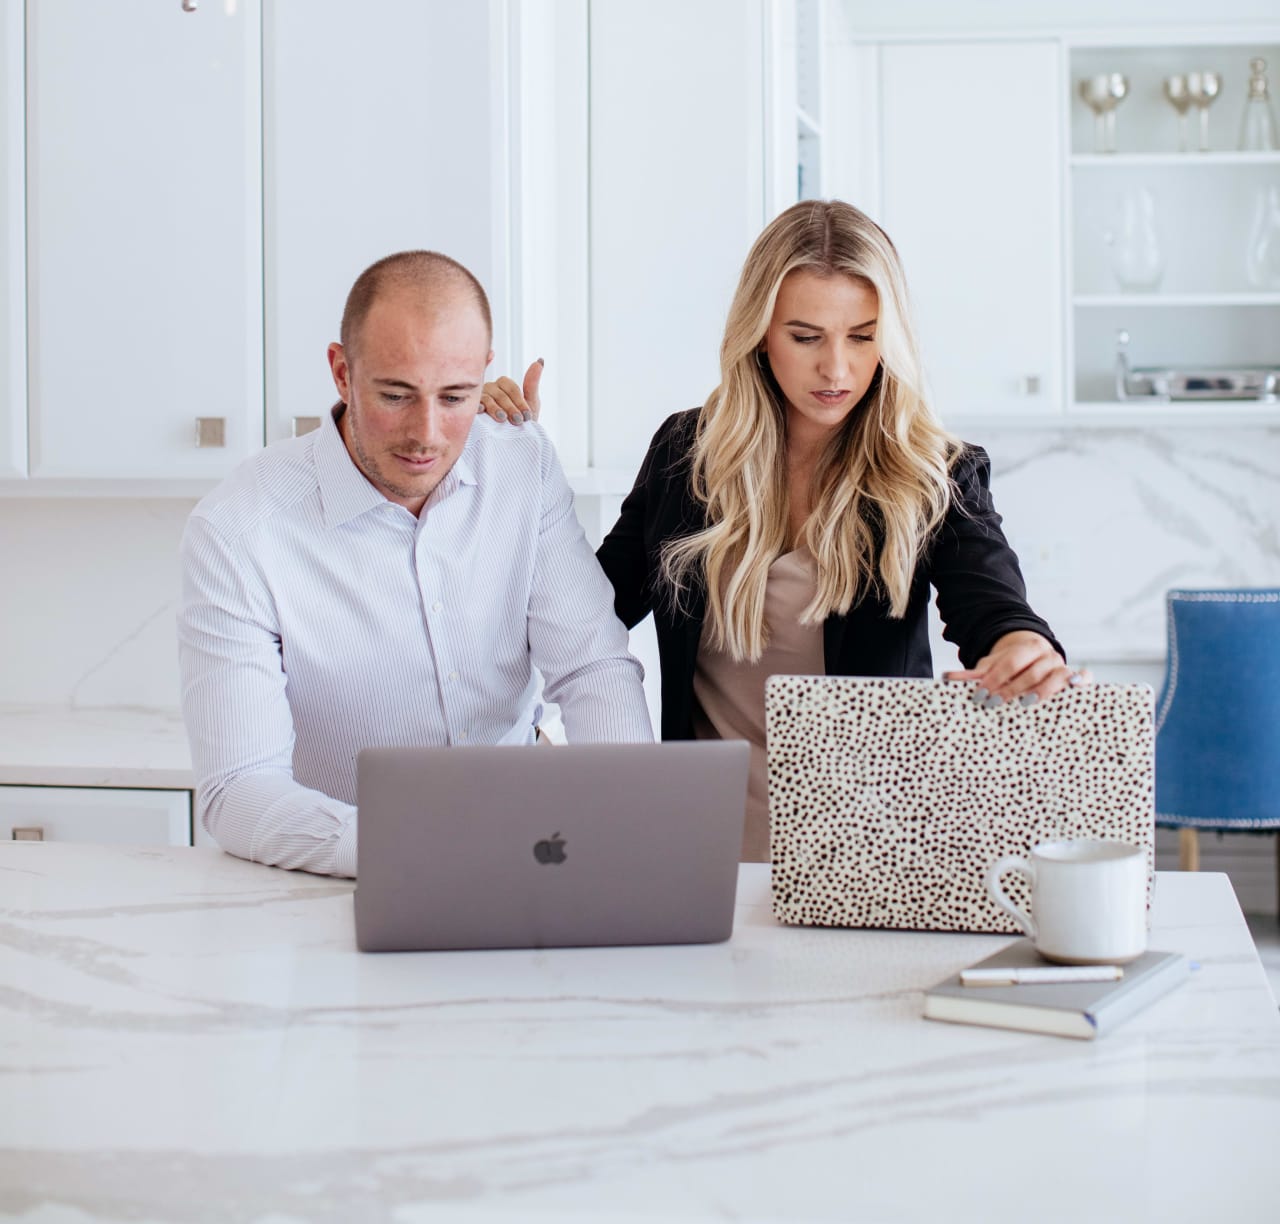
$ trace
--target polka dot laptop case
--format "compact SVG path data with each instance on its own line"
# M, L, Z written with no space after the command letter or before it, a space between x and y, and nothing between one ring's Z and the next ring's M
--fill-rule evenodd
M1146 685L1097 684L1073 688L1035 705L1007 704L993 710L973 703L974 685L942 681L774 675L766 684L766 723L771 831L773 913L784 923L826 926L1016 933L1018 928L986 895L985 871L1001 855L1026 854L1036 842L1068 837L1122 840L1147 849L1150 881L1154 866L1154 741L1152 689ZM1030 901L1021 875L1004 875L1008 896L1025 909Z

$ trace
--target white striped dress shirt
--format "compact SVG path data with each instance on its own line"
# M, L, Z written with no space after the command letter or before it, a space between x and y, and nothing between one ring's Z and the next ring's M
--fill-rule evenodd
M353 464L331 413L317 432L271 445L241 465L193 510L182 541L183 599L178 622L183 705L196 779L198 816L223 849L250 860L350 877L356 874L356 753L367 746L521 743L532 739L539 668L548 699L560 705L567 736L574 741L652 740L639 663L627 651L627 633L613 612L613 595L575 517L571 493L547 434L535 424L515 429L478 416L461 456L416 517L378 492Z

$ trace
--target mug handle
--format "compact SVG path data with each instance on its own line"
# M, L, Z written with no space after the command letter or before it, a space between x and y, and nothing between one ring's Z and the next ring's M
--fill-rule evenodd
M1017 871L1026 877L1034 890L1035 880L1035 870L1032 864L1020 856L1005 856L993 864L987 873L986 884L989 895L997 906L1011 916L1025 934L1033 940L1037 939L1037 927L1031 916L1013 903L1002 890L1000 880L1006 871Z

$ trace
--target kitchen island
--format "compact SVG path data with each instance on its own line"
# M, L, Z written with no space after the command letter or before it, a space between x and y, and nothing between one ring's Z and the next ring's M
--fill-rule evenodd
M1280 1133L1280 1016L1226 877L1158 874L1151 946L1186 952L1200 966L1188 983L1097 1043L921 1020L922 989L999 947L1008 937L783 928L769 914L767 867L742 866L734 937L726 944L692 947L365 955L354 950L351 883L244 863L212 849L14 843L0 846L0 1217L38 1224L86 1221L669 1221L1036 1220L1275 1220L1280 1206L1273 1151Z

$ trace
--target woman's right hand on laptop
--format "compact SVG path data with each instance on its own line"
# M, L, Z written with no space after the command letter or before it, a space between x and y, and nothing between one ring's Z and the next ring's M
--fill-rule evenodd
M1088 671L1071 668L1045 637L1029 629L1007 633L997 640L990 652L970 669L944 673L946 680L977 682L973 699L980 704L994 706L1017 700L1026 706L1048 698L1068 687L1093 682Z

